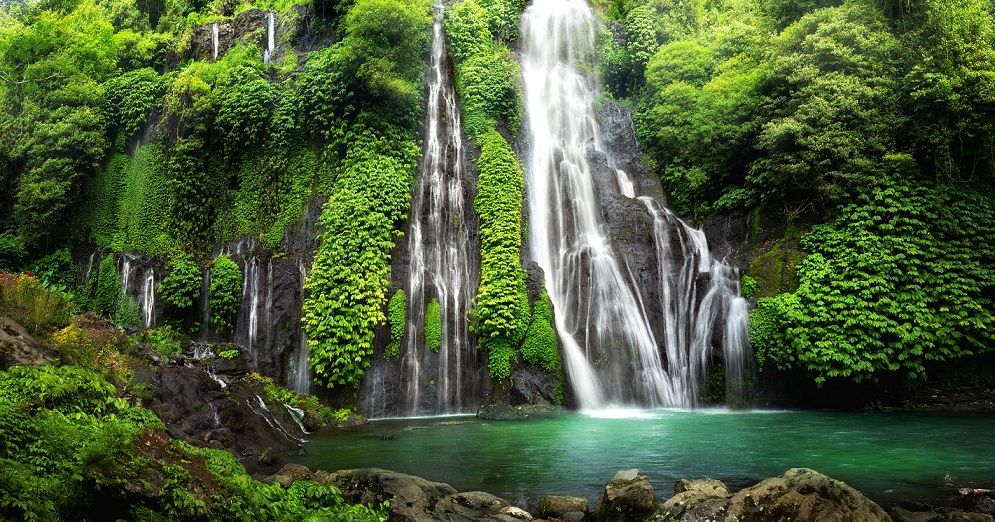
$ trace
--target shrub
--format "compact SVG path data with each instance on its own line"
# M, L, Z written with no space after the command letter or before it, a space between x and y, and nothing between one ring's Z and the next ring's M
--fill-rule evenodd
M210 322L220 330L229 330L233 327L233 323L241 302L243 277L241 270L237 264L224 254L214 260L211 276L210 295L210 305L211 309Z
M202 284L202 276L200 268L187 256L181 255L171 259L171 272L163 278L160 284L160 296L166 301L181 309L189 308L200 296Z

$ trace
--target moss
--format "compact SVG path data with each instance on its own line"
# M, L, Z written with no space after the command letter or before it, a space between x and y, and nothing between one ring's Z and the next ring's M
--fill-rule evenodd
M798 288L797 266L806 255L788 242L782 240L767 252L753 260L749 266L749 276L755 280L755 290L752 297L769 297L786 292L792 292Z
M441 345L442 325L441 308L438 300L433 298L427 306L424 318L424 333L426 342L433 351L438 352Z
M387 359L395 357L399 354L400 346L406 322L406 295L402 288L394 293L389 302L388 307L388 319L390 327L390 341L386 348L384 356Z
M524 360L533 365L538 365L548 372L558 372L562 366L558 351L558 338L553 325L553 309L547 293L543 287L540 299L536 301L534 305L533 320L529 327L526 337L521 349Z

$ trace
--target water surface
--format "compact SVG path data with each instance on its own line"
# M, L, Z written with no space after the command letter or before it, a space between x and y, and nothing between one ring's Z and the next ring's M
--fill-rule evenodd
M333 470L363 467L379 467L449 483L461 490L482 490L510 499L525 498L534 501L543 495L562 494L585 497L594 502L609 479L620 469L638 468L649 477L661 500L671 496L673 481L679 478L715 477L734 487L745 486L793 467L810 467L853 486L885 507L908 501L934 502L953 496L955 486L991 487L995 476L995 417L945 414L804 412L798 411L731 413L724 411L636 411L593 414L569 413L521 422L481 421L468 416L381 420L359 427L312 435L306 449L308 454L293 460L314 469Z

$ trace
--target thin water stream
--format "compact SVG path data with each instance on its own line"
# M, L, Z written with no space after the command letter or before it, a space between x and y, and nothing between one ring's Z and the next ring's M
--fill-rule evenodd
M671 497L675 479L714 477L741 488L794 467L810 467L854 487L885 507L908 501L934 502L952 496L952 488L962 486L990 487L995 464L995 445L990 443L994 417L953 414L784 411L730 413L724 410L674 411L621 410L589 414L564 414L522 422L489 422L466 416L374 421L365 426L309 436L306 455L292 459L313 469L333 470L366 467L380 467L449 483L461 490L483 490L509 499L526 498L534 501L547 494L579 495L595 503L604 485L618 470L636 468L649 477L660 499Z

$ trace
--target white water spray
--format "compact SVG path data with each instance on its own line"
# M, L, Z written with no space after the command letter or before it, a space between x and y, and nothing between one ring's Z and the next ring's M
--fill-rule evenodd
M530 213L530 245L533 257L544 271L547 291L554 305L556 322L571 383L582 409L622 405L694 407L699 383L703 382L716 329L732 344L743 325L719 325L730 305L729 285L715 276L699 305L696 293L698 275L729 268L711 260L703 231L687 226L651 198L640 197L653 217L663 318L650 317L641 292L621 255L612 246L610 227L601 212L587 155L590 146L604 153L595 110L598 93L597 80L585 71L594 71L594 14L584 0L537 0L522 15L524 47L522 70L531 143L526 179ZM635 186L623 170L614 169L620 193L629 198L636 198ZM681 253L671 253L671 233L679 234ZM655 339L653 325L663 320L664 340Z
M268 12L267 37L267 48L264 54L264 64L269 64L273 56L275 48L275 27L274 12Z
M467 199L463 174L464 153L460 116L449 68L440 9L433 30L424 157L411 216L411 228L409 233L410 273L407 307L406 342L403 360L407 413L414 413L425 406L437 413L461 411L477 406L474 394L476 387L476 350L468 328L467 315L473 290L468 243L469 231L464 203ZM426 304L430 298L437 298L441 311L441 345L438 351L437 401L433 406L422 404L423 374L427 353L423 336Z
M219 30L218 23L216 22L212 24L212 32L213 54L213 58L216 63L218 57L219 37Z

